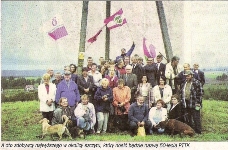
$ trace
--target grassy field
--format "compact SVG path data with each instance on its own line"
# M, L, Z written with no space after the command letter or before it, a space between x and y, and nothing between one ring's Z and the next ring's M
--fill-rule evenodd
M130 142L173 142L171 141L179 142L183 141L187 142L204 141L228 141L228 130L227 126L228 122L228 102L222 101L212 101L204 100L203 104L202 119L202 124L203 132L201 135L197 135L192 138L188 137L180 138L179 135L175 135L173 139L168 135L158 135L156 134L144 137L132 137L128 134L121 133L117 133L101 135L91 135L87 136L85 140L79 138L71 140L67 138L63 138L63 141L76 141L74 140L81 141L107 141ZM2 116L1 121L2 125L1 130L2 128L1 141L41 141L35 136L41 134L41 124L38 123L42 117L39 111L39 101L30 101L28 102L17 102L11 103L13 102L2 103ZM52 141L52 139L47 135L43 141Z
M224 71L205 71L204 74L205 74L205 78L214 79L218 76L220 76L224 73L228 73Z

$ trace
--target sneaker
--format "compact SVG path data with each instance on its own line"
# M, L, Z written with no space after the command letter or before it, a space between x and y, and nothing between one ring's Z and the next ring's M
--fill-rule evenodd
M100 134L100 131L95 132L98 134Z
M106 132L107 131L102 131L102 134L105 134Z

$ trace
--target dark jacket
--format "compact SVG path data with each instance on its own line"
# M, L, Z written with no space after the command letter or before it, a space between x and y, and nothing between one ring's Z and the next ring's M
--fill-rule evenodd
M85 94L90 95L92 94L92 92L94 85L93 76L88 75L88 78L87 83L83 76L79 76L77 80L77 84L79 89L79 91L81 95ZM87 93L83 90L86 89L89 88L89 92Z
M73 119L75 118L74 115L75 114L71 114L70 107L66 107L64 108L60 106L56 109L55 109L52 120L52 125L59 124L61 124L65 121L63 120L62 119L62 115L66 115L69 119Z
M156 77L157 79L157 83L159 86L160 82L160 77L163 76L165 77L165 73L166 65L162 63L160 63L159 69L157 69ZM156 66L157 68L157 64L156 62Z
M74 74L71 74L71 80L75 82L76 83L77 83L78 75Z
M148 119L148 115L149 111L148 106L144 104L141 106L138 105L137 102L135 102L132 104L131 105L128 112L128 117L129 121L134 121L135 123L144 121L145 123Z
M127 76L126 78L126 74L124 74L119 77L125 81L125 86L127 86L131 89L131 93L135 93L137 89L138 82L137 81L137 76L135 74L131 73L132 74L127 74Z
M115 62L116 64L118 60L118 59L122 58L123 60L125 56L130 56L132 53L135 47L135 46L134 42L131 47L127 52L128 53L122 54L121 55L116 57Z
M185 108L195 108L195 105L196 103L201 105L202 107L202 94L203 96L202 87L200 81L199 81L194 78L192 78L192 82L190 90L191 91L190 94L190 100L186 101L185 98L185 93L184 88L186 81L182 83L180 88L181 90L180 89L181 94L181 98L182 106Z
M186 71L181 71L178 75L177 80L176 78L178 85L181 85L184 81L185 83L186 78L185 74L184 76L185 72ZM193 77L198 80L199 80L198 74L194 74Z
M95 94L94 98L97 102L97 105L95 106L96 112L109 112L110 110L110 104L112 103L113 99L113 93L111 88L109 87L108 87L105 89L101 87L98 87L98 88ZM105 101L102 99L102 96L105 96L103 95L107 95L108 99L109 100Z
M180 103L179 103L172 109L170 109L174 106L171 104L171 105L168 116L170 116L167 118L171 119L175 119L180 121L183 122L183 118L184 118L182 110L182 107Z
M138 83L142 83L142 78L144 74L144 69L141 65L137 64L136 64L134 68L134 65L132 64L133 69L132 67L132 73L136 75L137 77L137 81Z
M205 84L205 76L203 71L200 70L199 69L197 74L195 70L194 71L195 75L198 75L198 80L201 82L202 86Z
M148 79L148 82L151 83L151 84L153 88L156 84L157 85L156 75L157 73L157 68L155 63L151 64L153 65L148 65L148 63L145 67L144 65L144 70L146 75Z

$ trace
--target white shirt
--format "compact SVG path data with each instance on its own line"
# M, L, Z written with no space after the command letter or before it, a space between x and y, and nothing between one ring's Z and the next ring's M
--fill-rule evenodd
M94 71L96 72L92 74L92 73L91 69L89 72L88 70L88 75L89 75L93 76L94 84L98 87L100 87L100 82L102 78L102 74L98 71Z

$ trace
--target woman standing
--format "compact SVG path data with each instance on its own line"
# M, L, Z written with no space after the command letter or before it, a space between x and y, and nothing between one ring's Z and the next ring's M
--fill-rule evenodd
M119 124L118 128L121 130L125 130L127 129L129 125L127 124L128 118L128 110L130 106L131 92L130 88L128 86L124 86L124 81L123 79L119 79L118 82L118 86L113 89L113 105L115 109L115 116L116 122L119 122Z
M155 97L155 102L156 104L157 100L161 99L165 102L166 106L165 106L167 109L168 111L170 108L170 103L172 94L172 90L170 86L164 82L166 81L166 80L164 76L161 76L160 81L159 79L160 83L160 84L155 86L153 89L154 99Z
M113 89L113 88L117 87L118 83L117 84L118 78L116 75L114 67L110 67L112 68L109 68L109 72L108 75L105 76L105 79L106 77L109 81L109 87Z
M112 103L113 99L113 95L112 90L109 86L108 87L109 83L108 79L104 78L101 81L101 87L98 88L95 94L95 96L94 98L97 102L96 108L98 124L97 132L98 134L102 132L102 133L106 133L108 120L109 118L110 107L110 103Z
M152 103L154 103L153 93L151 84L147 82L147 76L145 75L143 75L142 79L142 83L139 83L137 88L136 95L138 95L143 96L144 102L144 103L148 105L150 109L152 107Z
M53 117L53 112L55 109L55 104L54 104L56 92L56 85L52 83L50 83L50 78L51 78L49 74L47 73L45 74L44 74L42 78L43 82L43 83L38 86L38 97L40 101L40 110L42 113L43 118L47 118L49 121L49 123L50 125Z
M76 84L77 82L77 77L78 79L77 72L77 66L74 64L70 64L71 80L72 79Z

